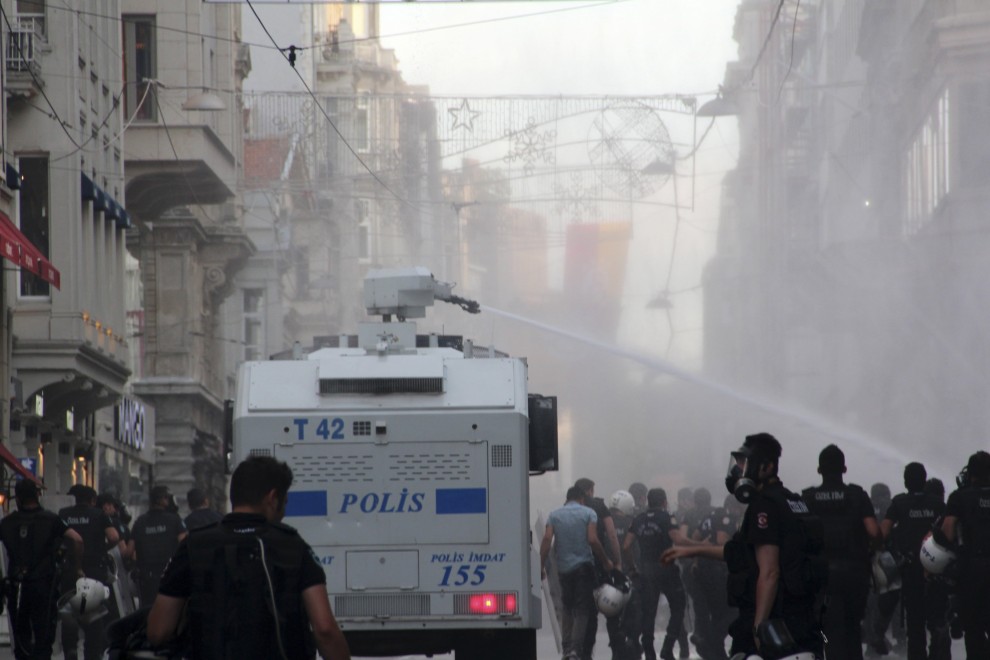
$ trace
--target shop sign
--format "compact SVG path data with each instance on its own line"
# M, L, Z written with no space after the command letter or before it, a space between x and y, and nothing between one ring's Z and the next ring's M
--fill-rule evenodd
M133 399L123 398L116 408L114 435L114 439L118 444L141 451L145 445L145 420L146 414L144 404Z

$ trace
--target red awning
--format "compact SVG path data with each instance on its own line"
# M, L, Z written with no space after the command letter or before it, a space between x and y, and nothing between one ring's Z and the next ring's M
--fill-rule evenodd
M5 214L0 213L0 256L38 276L45 281L60 289L60 273L41 252L19 229Z
M5 445L0 444L0 460L12 468L16 473L25 478L35 481L39 486L43 487L43 483L32 473L22 465L18 459L13 454Z

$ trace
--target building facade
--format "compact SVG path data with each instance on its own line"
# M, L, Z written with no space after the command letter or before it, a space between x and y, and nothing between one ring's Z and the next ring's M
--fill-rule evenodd
M990 206L990 142L982 129L990 113L990 76L985 65L990 55L990 7L976 0L947 3L928 0L801 2L799 15L782 16L771 33L776 1L744 0L739 7L735 31L741 58L728 67L723 92L737 108L741 135L740 164L726 181L718 253L706 272L706 369L723 379L780 395L908 451L929 447L933 438L952 438L962 454L984 445L990 421L982 403L988 393L985 314L979 312L990 291L981 271L990 254L990 236L983 221Z
M44 481L51 492L62 493L75 482L97 485L101 447L113 442L114 407L125 390L130 373L124 304L125 234L131 222L125 204L122 98L126 90L120 75L121 34L116 0L109 3L86 0L71 7L34 0L6 0L2 3L4 43L4 159L8 174L0 208L5 257L17 267L5 268L2 279L4 312L0 386L3 397L0 433L6 447ZM150 456L136 453L132 484L138 485L150 472Z
M142 306L130 315L140 337L141 371L133 386L135 394L156 408L155 431L159 451L155 479L182 495L193 485L205 489L215 504L225 502L224 401L232 392L235 348L228 333L237 313L224 304L235 288L234 277L255 249L243 229L238 187L242 164L243 113L240 103L242 82L250 70L249 50L239 41L240 7L236 5L164 0L123 0L121 10L125 90L123 106L131 122L126 132L126 192L135 226L128 235L128 248L140 263Z

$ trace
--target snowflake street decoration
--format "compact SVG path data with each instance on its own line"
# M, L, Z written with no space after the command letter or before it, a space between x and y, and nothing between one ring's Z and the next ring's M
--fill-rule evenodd
M566 184L554 183L554 197L556 201L555 208L558 214L578 223L597 218L600 213L598 206L594 201L597 196L594 190L584 184L584 178L582 172L570 172L570 179Z
M451 130L456 130L461 127L469 132L474 132L474 119L483 113L471 109L467 99L463 99L460 106L456 108L449 108L448 113L452 116L453 120Z
M538 131L535 119L530 117L525 128L514 132L506 129L505 138L511 142L511 148L504 158L507 163L522 161L524 172L528 175L532 175L538 161L550 165L556 164L556 157L554 149L556 142L556 130Z
M673 146L666 127L655 110L644 105L616 104L604 110L593 121L588 131L589 158L604 185L620 195L639 198L649 195L657 189L669 178L669 174L649 174L650 168L658 164L673 164Z

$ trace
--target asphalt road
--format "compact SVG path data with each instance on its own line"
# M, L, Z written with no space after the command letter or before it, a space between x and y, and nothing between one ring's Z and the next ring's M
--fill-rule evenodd
M549 631L545 630L538 633L538 656L540 660L558 660L559 656L556 649L552 635ZM594 656L594 660L610 660L611 656L608 646L608 641L604 629L604 625L600 625ZM961 640L953 641L952 654L954 658L965 658L965 650ZM9 646L0 644L0 660L13 660L13 655ZM427 660L425 656L400 656L391 660ZM433 656L433 660L454 660L453 654L444 654L446 655ZM663 640L662 627L658 627L658 643ZM892 654L885 657L891 660L905 657ZM698 655L691 655L691 659L699 659ZM61 654L55 654L54 658L60 658Z

